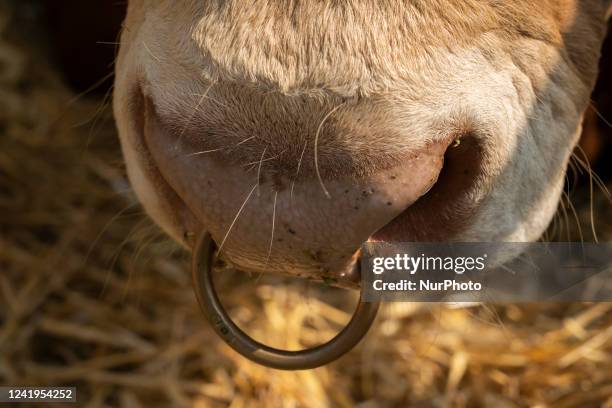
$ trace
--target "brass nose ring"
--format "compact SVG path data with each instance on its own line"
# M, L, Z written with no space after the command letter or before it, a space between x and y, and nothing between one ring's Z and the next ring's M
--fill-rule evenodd
M380 306L380 302L363 302L360 295L360 301L349 323L333 338L325 343L309 349L294 351L278 349L267 346L251 338L234 323L225 310L220 301L214 287L212 275L212 267L216 250L216 245L210 234L204 230L199 237L195 245L192 262L192 275L195 293L201 309L212 325L217 334L231 347L247 359L268 367L286 370L299 370L315 368L329 363L337 359L355 347L370 329Z

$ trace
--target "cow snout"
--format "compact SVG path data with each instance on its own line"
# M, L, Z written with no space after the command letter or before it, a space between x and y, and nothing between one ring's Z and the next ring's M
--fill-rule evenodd
M231 111L226 119L237 132L220 137L209 121L193 117L178 124L173 116L160 114L153 100L144 98L143 132L147 149L165 181L184 204L178 211L189 212L191 221L185 228L192 236L203 229L209 231L226 259L239 268L251 271L272 272L320 278L341 279L352 267L361 244L405 211L434 185L443 166L445 152L452 139L442 138L389 153L372 147L370 143L351 143L350 148L343 145L344 133L352 129L343 124L356 108L339 104L335 107L322 106L317 127L308 132L297 122L292 126L277 123L283 118L278 116L268 130L262 122L255 133L246 123L231 123ZM285 128L287 133L270 139L270 131Z
M129 179L146 212L174 239L188 246L202 229L210 232L225 258L244 270L335 278L350 268L363 241L398 241L522 242L538 240L555 215L562 192L567 166L580 132L581 119L597 74L598 53L606 31L606 2L498 2L425 1L421 2L295 2L294 7L284 7L282 2L130 1L116 64L114 110Z

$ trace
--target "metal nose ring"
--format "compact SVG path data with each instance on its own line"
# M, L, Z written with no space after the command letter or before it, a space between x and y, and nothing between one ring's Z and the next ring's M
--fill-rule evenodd
M231 347L247 359L268 367L286 370L299 370L315 368L329 363L337 359L355 347L368 331L374 320L379 308L379 302L362 302L361 297L358 305L349 323L332 340L313 348L296 351L278 349L270 347L256 341L240 329L230 318L220 302L214 287L212 276L212 267L216 249L216 245L208 232L204 231L199 237L195 246L192 262L192 275L195 293L202 310L219 336Z

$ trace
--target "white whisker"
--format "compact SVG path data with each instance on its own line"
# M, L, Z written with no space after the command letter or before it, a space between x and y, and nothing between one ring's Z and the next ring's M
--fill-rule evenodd
M324 184L319 170L318 161L318 141L321 130L326 120L337 110L345 103L341 103L341 104L332 109L329 113L325 115L325 116L319 125L317 131L315 135L314 146L314 161L316 174L324 193L327 198L331 198L331 196L326 188Z
M307 147L307 138L304 143L304 146L301 153L297 166L296 172L291 184L290 193L290 199L293 200L293 194L296 180L297 180L301 166L302 161Z
M583 165L588 173L589 177L589 195L590 217L591 229L595 243L599 243L598 238L595 226L594 217L594 202L593 204L594 192L593 180L594 178L593 173L588 157L582 148L578 145L575 147L580 151L584 158L584 162L577 158L577 162ZM604 193L608 193L607 194L609 198L609 190L605 189Z
M150 56L156 60L156 61L161 62L161 59L154 55L150 49L144 41L142 43L145 49Z
M255 165L265 162L268 162L277 158L283 153L284 153L285 150L283 151L277 155L261 160L260 160L253 162L246 163L241 166L245 167Z
M596 114L608 127L612 128L612 123L606 119L603 115L595 106L592 100L589 103L590 106Z
M177 148L184 134L189 126L192 122L203 102L206 96L214 84L214 82L211 82L209 86L204 93L200 98L194 108L193 112L187 120L185 124L182 128L180 133L178 136L177 141L175 145L175 148Z
M583 234L580 220L576 209L572 202L568 193L564 191L562 194L564 196L573 215L577 226L580 242L582 243L584 242L584 238Z
M571 241L570 230L569 218L564 200L562 198L559 203L559 208L561 209L563 217L564 225L565 225L566 237L568 242Z
M274 199L273 210L272 225L271 234L268 251L266 261L266 266L270 258L273 244L275 228L276 205L277 203L278 191L276 191L275 194Z
M228 109L230 108L226 105L217 100L216 99L205 94L203 94L193 93L194 96L200 96L204 98L208 99L224 108Z
M253 193L258 186L258 184L256 184L251 190L245 199L229 227L218 249L218 253L220 253L231 231L243 210Z
M239 146L244 143L255 138L257 136L253 136L249 137L241 141L235 145L236 146L234 147Z
M266 146L263 151L260 159L259 164L257 175L257 191L258 197L260 194L260 188L259 190L261 172L262 164L264 160L264 156L267 149L267 146Z
M582 155L586 158L586 162L576 156L575 153L571 156L577 164L588 173L590 177L592 177L594 182L600 190L605 196L609 201L612 201L612 195L606 185L598 174L594 172L588 162L588 158L585 153L580 146L577 146L577 149L581 150ZM579 173L582 174L582 171Z
M218 149L213 149L201 151L196 152L188 154L185 156L188 157L195 156L210 153L220 151L223 149L221 148L216 148Z

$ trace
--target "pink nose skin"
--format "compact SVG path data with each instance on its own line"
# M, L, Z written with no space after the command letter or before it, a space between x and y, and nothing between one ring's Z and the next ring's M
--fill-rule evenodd
M176 143L176 137L163 130L156 115L147 114L145 129L146 143L162 175L204 227L208 230L226 258L237 267L248 271L280 273L322 279L343 280L354 261L356 250L376 231L390 222L431 188L439 176L448 142L434 144L406 159L405 163L364 178L345 176L341 178L320 180L315 177L300 179L292 186L291 176L277 178L273 181L254 170L247 171L245 167L224 162L221 155L214 153L194 155Z

